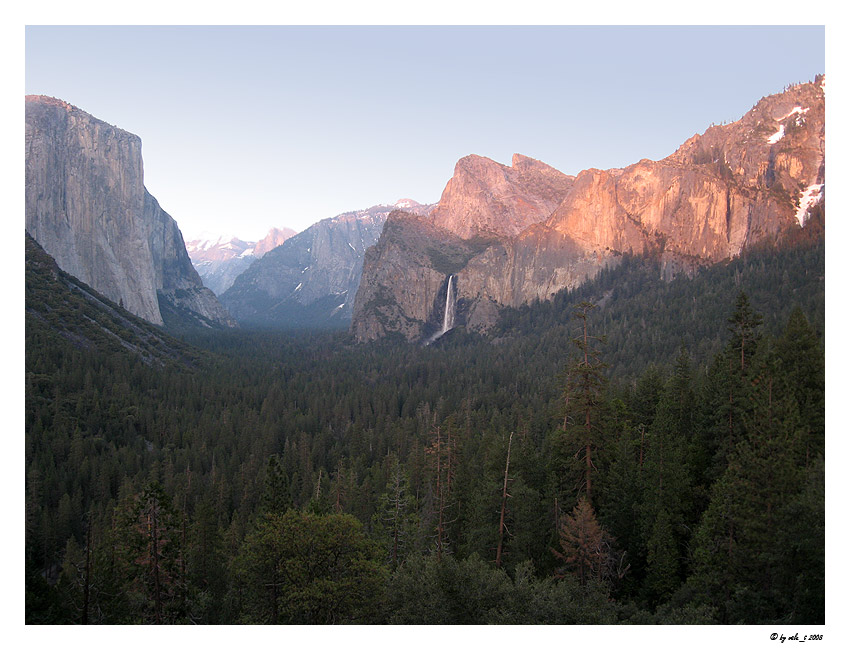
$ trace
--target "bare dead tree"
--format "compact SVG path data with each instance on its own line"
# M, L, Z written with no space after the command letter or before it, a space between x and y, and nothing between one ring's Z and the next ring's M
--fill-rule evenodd
M505 524L505 519L507 500L510 496L508 493L509 471L511 448L513 433L512 431L509 437L502 495L499 530L499 539L496 554L496 558L495 562L497 567L501 567L501 559L503 546L504 534L506 529Z

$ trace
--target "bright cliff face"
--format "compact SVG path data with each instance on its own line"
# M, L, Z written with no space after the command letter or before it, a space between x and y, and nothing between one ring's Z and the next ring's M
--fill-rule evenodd
M368 251L352 320L352 331L361 342L397 332L409 340L428 340L442 315L438 293L444 297L448 275L454 275L457 295L457 324L483 331L494 323L502 306L518 306L537 299L548 299L562 289L576 287L627 252L660 254L669 275L732 258L753 245L780 245L787 236L806 227L808 212L824 199L824 86L821 78L760 100L746 115L734 123L712 127L688 140L675 153L660 161L643 160L623 169L585 170L573 178L528 157L515 155L511 168L476 155L461 159L430 219L400 215L390 220L375 248Z
M26 96L26 230L56 261L60 267L135 314L155 324L164 324L163 313L180 314L197 323L209 326L232 326L236 324L208 289L204 288L189 259L177 224L144 188L141 141L137 136L110 125L60 100L41 96Z

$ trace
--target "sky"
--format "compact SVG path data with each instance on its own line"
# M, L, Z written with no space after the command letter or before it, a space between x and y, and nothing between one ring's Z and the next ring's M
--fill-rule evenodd
M605 169L668 156L686 139L713 124L737 120L764 96L825 72L824 26L766 26L762 27L394 26L279 27L214 26L27 26L25 32L25 93L55 96L142 138L146 187L177 221L187 241L204 233L258 240L273 226L302 230L322 218L404 198L426 203L438 201L458 159L474 152L508 165L514 152L537 158L570 175L591 167Z

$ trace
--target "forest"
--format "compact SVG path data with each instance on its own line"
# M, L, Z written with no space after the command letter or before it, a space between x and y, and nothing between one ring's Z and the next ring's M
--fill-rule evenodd
M455 329L427 348L391 339L358 345L347 332L187 329L170 333L125 316L106 334L83 291L27 256L26 373L26 622L89 624L823 624L825 592L825 410L824 244L823 239L780 250L757 250L686 277L665 280L660 260L627 255L620 265L552 301L507 311L487 336Z

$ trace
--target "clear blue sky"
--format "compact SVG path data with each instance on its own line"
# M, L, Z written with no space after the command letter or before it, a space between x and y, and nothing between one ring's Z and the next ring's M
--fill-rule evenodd
M26 93L53 95L142 138L146 186L179 224L187 240L204 231L258 239L273 225L302 229L322 218L407 197L423 202L437 202L458 158L474 152L508 165L516 151L573 174L590 167L622 167L643 158L661 159L711 123L736 120L762 97L825 71L824 27L26 27Z

